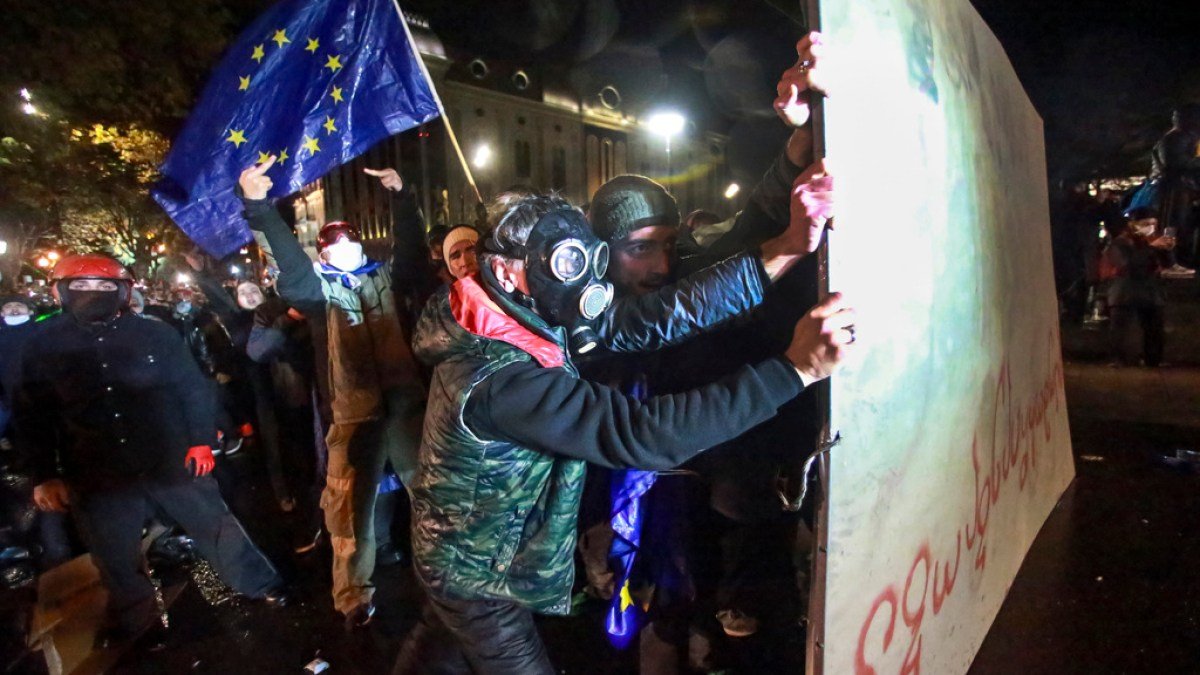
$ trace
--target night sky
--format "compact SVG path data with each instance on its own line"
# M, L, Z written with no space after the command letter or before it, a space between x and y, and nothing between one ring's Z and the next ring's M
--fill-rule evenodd
M802 32L797 4L786 0L585 0L536 0L517 2L414 0L405 4L424 14L452 52L552 64L580 85L607 78L632 95L632 105L678 105L712 128L728 125L735 142L762 144L772 139L769 104L775 79L794 59L793 43ZM1050 174L1053 179L1116 176L1144 172L1149 148L1169 125L1171 107L1181 100L1200 100L1200 15L1195 2L1153 3L1113 0L971 0L1006 49L1033 102L1045 120Z

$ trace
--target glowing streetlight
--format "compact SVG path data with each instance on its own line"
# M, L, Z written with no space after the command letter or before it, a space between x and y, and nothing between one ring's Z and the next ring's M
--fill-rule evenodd
M22 88L19 90L19 94L22 100L26 102L32 102L32 94L28 88Z
M51 261L56 261L60 259L60 254L55 251L51 251L46 254L46 257Z
M3 240L0 240L0 255L6 255L8 247L7 241Z
M724 192L724 197L731 200L731 199L735 198L740 191L740 186L735 182L731 182L727 187Z
M235 265L231 265L230 268L230 273L234 275L239 275L241 271L239 267Z
M182 285L188 284L192 281L190 275L181 272L176 275L176 283Z
M664 138L666 151L666 174L669 179L671 175L671 139L682 133L686 125L686 119L682 114L672 111L662 111L650 115L645 124L647 129L654 134Z
M478 146L475 151L472 158L472 165L476 168L481 169L485 168L489 165L492 158L492 150L488 144L485 143Z
M162 254L166 252L167 248L166 244L162 243L157 246L157 253Z
M36 262L37 266L41 268L48 268L51 264L50 260L43 256L38 258Z

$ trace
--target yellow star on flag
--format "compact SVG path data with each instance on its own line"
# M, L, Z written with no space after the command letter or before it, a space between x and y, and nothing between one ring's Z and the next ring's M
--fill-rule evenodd
M301 144L302 149L307 150L312 154L314 154L320 151L317 139L313 137L304 136L304 140Z
M257 62L261 63L262 60L265 56L264 44L259 44L254 47L251 58Z
M305 49L307 51L315 53L319 46L319 39L309 38L307 41L307 45Z
M330 134L337 131L335 120L331 117L327 117L325 122L323 126L329 135Z
M335 102L343 102L343 88L334 86L331 92L331 96Z
M620 611L623 612L633 605L634 603L629 590L629 583L627 579L621 589L619 597L620 597Z
M334 72L340 70L343 66L340 61L340 55L332 55L327 57L327 62L325 66L327 68Z
M234 144L239 149L241 144L246 142L247 140L244 135L244 130L237 130L231 129L229 137L225 140Z
M259 151L258 156L257 163L260 164L264 163L270 159L270 153Z
M277 160L280 165L284 164L289 157L287 150L285 149L281 150L278 156L278 160Z
M239 91L243 91L248 89L250 84L251 76L239 76Z
M284 44L290 43L291 41L286 35L286 29L280 29L275 31L274 35L271 39L276 42L279 48L282 48Z

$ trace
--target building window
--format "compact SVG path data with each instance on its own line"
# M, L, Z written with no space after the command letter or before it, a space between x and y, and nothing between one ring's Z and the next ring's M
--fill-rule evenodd
M525 91L530 86L530 77L523 71L518 69L512 76L511 80L514 88L520 91Z
M529 142L524 140L516 140L514 144L516 172L517 178L529 178L532 174L532 168L531 147Z
M489 72L489 68L483 60L477 58L470 62L468 66L468 70L474 78L481 80L487 76Z
M551 180L553 189L558 190L562 190L566 189L567 178L566 173L566 152L564 148L558 147L554 147L552 154L552 175Z

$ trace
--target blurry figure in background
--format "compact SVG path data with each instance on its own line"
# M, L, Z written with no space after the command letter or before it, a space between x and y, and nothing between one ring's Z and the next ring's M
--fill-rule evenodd
M138 288L131 289L129 304L129 310L134 314L140 316L144 316L145 307L146 303L144 295Z
M1134 336L1134 323L1139 324L1142 332L1142 362L1149 367L1161 365L1164 349L1164 309L1166 301L1159 275L1169 259L1169 252L1176 246L1176 240L1170 237L1156 236L1157 220L1152 209L1144 207L1131 211L1126 229L1111 241L1104 252L1105 263L1112 271L1108 292L1110 327L1114 365L1133 365L1137 363L1130 345Z
M1200 196L1200 104L1190 103L1177 108L1173 115L1173 128L1153 147L1150 179L1156 182L1158 191L1159 221L1162 227L1171 231L1178 243L1176 254L1179 264L1193 269L1199 262L1195 212L1197 200Z
M314 357L310 322L301 313L274 296L255 302L264 296L244 283L238 286L238 303L244 307L253 306L255 320L245 349L260 373L255 379L255 390L260 424L272 485L282 511L297 514L298 527L293 532L293 550L297 553L306 553L315 547L321 532L319 500L321 481L317 473L320 460L313 432Z
M25 348L40 332L41 324L34 322L35 308L31 299L23 296L0 297L0 428L0 463L3 467L5 489L1 489L5 517L0 525L12 527L12 531L29 537L24 541L0 541L0 550L23 543L25 550L36 554L31 556L41 570L48 569L68 560L72 553L66 515L61 513L27 512L31 488L28 478L28 467L11 451L9 422L15 393L19 384L20 358ZM0 558L13 558L18 548L4 553ZM36 555L37 547L31 545L35 539L42 549L40 557ZM4 570L6 579L10 571Z
M273 182L266 174L276 159L244 170L239 179L249 227L263 234L280 270L276 286L284 302L327 330L329 382L334 420L326 438L328 449L326 485L321 501L333 549L333 598L335 608L345 616L347 629L365 626L374 615L372 574L375 566L374 512L378 489L388 460L406 486L416 466L426 392L410 348L402 318L413 304L412 287L392 285L407 278L423 284L428 277L429 255L424 249L424 222L414 196L394 169L368 170L393 195L393 266L366 257L359 229L345 222L329 222L318 232L318 259L314 264L266 196Z
M446 226L439 225L431 228L427 236L427 243L430 255L430 269L442 284L448 284L454 281L445 264L443 245L449 230Z
M211 394L214 398L217 429L219 436L218 454L232 455L241 450L243 441L240 417L230 387L237 373L235 352L229 333L216 314L206 306L207 297L186 286L179 286L171 292L172 306L165 320L179 332L202 373L208 381Z
M479 239L479 233L472 225L456 225L447 232L442 244L443 260L446 268L452 277L452 281L471 275L478 271L478 265L476 253L476 245Z
M107 626L97 637L98 647L130 639L149 627L155 642L163 641L152 584L141 554L140 541L145 520L159 511L182 526L225 581L239 593L281 606L289 601L281 578L226 506L213 479L208 476L214 465L212 399L194 360L174 330L155 322L140 320L126 309L133 276L113 258L95 254L65 257L55 268L54 291L63 303L64 313L47 321L23 354L14 418L20 450L29 454L35 475L34 502L44 511L73 513L109 593Z

